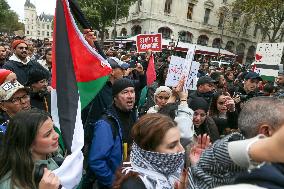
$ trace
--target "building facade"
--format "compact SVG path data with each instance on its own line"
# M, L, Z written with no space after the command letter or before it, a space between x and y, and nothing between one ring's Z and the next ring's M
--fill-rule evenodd
M241 20L242 18L237 15L227 15L229 11L229 5L235 0L152 0L139 0L130 7L128 18L119 19L117 23L117 36L133 36L138 34L155 33L162 33L163 38L170 39L174 41L179 41L208 46L225 49L236 54L238 62L249 63L253 61L257 43L261 40L261 34L255 25ZM107 30L106 36L110 38L114 36L115 32L112 27ZM234 22L239 23L243 23L242 27L232 29Z
M24 5L24 19L25 31L25 35L27 38L38 39L42 40L45 38L47 38L51 40L52 38L53 28L52 30L53 16L51 15L47 15L43 13L42 12L40 16L37 16L36 8L35 5L30 2L30 0L26 0L25 4Z

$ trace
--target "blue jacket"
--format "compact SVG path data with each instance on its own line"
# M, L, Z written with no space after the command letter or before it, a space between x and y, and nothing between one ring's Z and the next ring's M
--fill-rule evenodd
M112 117L113 117L116 122L115 126L118 127L118 133L114 140L113 136L113 132L110 123L103 119L98 120L96 123L91 125L93 127L93 136L90 148L88 160L89 165L90 169L95 175L99 183L99 184L110 187L114 181L114 177L116 169L121 165L123 158L122 159L123 154L122 139L122 132L121 128L120 123L115 112L107 111L107 114Z

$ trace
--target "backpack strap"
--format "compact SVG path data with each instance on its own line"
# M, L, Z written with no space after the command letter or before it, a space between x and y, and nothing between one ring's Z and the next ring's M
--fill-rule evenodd
M110 124L112 132L113 138L114 141L116 137L117 136L119 131L118 132L117 122L112 116L105 114L103 114L102 117L102 119L106 121L106 122Z

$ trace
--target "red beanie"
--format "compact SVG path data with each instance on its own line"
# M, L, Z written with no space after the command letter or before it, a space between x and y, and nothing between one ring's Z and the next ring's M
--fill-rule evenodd
M14 49L21 43L25 43L27 46L27 43L23 40L14 40L12 43L12 49Z
M12 71L4 69L0 69L0 85L2 85L6 79L9 74L14 72L12 72Z

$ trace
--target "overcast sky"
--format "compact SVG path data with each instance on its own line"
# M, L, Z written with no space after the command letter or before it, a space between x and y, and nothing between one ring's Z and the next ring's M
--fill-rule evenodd
M37 13L38 15L42 13L43 12L47 14L51 14L54 15L55 9L56 0L30 0L30 2L34 4L36 7ZM22 21L24 18L24 4L26 0L7 0L8 3L12 10L16 12L19 16Z

